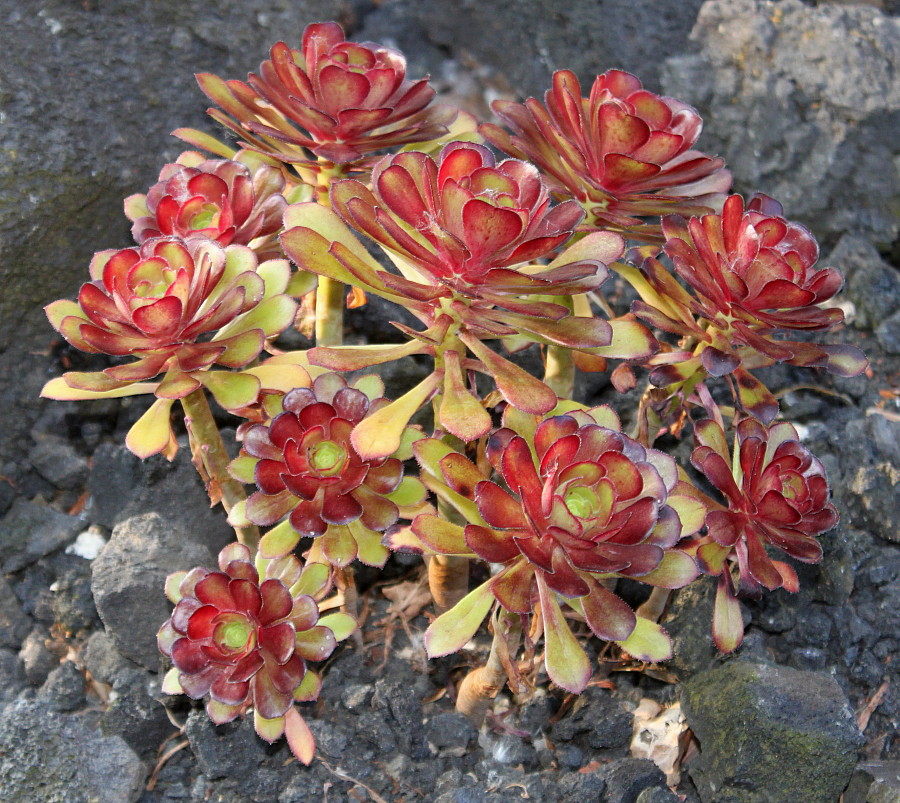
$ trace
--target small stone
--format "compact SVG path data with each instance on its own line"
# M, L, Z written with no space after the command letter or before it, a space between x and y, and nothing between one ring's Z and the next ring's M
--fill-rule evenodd
M477 738L477 731L466 717L456 712L444 712L430 718L425 725L425 737L427 741L439 750L443 748L465 748Z
M700 756L690 764L690 774L704 803L738 800L742 803L788 803L837 800L848 781L856 762L857 750L863 741L843 693L833 679L822 675L762 663L734 660L689 679L683 686L681 700L686 719L700 743Z
M638 796L642 791L652 788L661 787L665 788L666 780L665 776L662 772L653 762L646 759L622 758L613 761L600 767L597 772L607 783L605 803L636 803Z
M29 461L38 473L60 490L79 491L85 487L89 472L89 467L86 458L80 454L64 439L46 437L30 450L28 457Z
M198 761L200 769L207 778L212 779L228 777L239 778L243 775L254 772L264 756L264 743L256 736L251 718L245 718L220 726L214 724L203 709L195 709L190 714L185 725L185 734L190 742L191 748Z
M19 657L22 662L24 671L29 683L34 686L40 686L46 681L49 674L59 663L57 656L48 649L46 645L48 634L43 628L35 628L26 638L19 653Z
M50 507L18 498L0 524L0 543L2 543L4 556L2 567L3 573L16 572L70 543L84 527L84 522L79 518L64 514Z
M111 637L105 631L101 630L92 634L85 645L83 655L84 664L93 679L106 684L113 685L116 675L122 670L135 668L136 664L126 658L119 653Z
M652 787L644 790L638 796L635 803L679 803L680 798L668 788L660 787Z
M168 718L164 705L152 695L159 694L159 677L137 669L124 669L117 672L113 686L114 696L101 718L103 733L119 735L142 759L149 761L157 756L160 745L173 733L174 727Z
M62 712L69 712L78 709L84 705L85 701L84 689L85 683L85 677L72 661L65 661L49 673L46 681L39 691L38 699L46 703L53 711Z
M207 547L192 540L193 533L181 531L155 512L129 519L116 526L108 543L92 564L92 587L94 599L101 618L116 647L124 656L149 669L157 670L160 659L155 635L171 613L171 605L164 595L164 582L169 574L182 570L186 571L198 566L213 568L217 565L214 556Z
M0 576L0 647L7 647L17 649L22 646L23 642L33 627L31 619L24 613L14 592L4 577Z

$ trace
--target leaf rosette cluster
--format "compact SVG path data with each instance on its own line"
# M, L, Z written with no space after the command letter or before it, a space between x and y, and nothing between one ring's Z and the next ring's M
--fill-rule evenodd
M746 418L737 425L733 457L729 455L725 432L712 420L700 422L696 429L698 447L692 452L691 463L726 497L727 507L715 503L706 518L707 535L696 542L694 549L700 566L705 573L719 576L713 632L719 647L725 651L733 650L742 640L743 626L735 598L738 594L756 596L763 589L772 590L783 587L795 593L799 587L798 575L789 564L769 557L767 546L804 563L815 563L822 559L822 548L817 537L837 525L838 514L832 503L824 467L801 442L794 426L787 422L778 422L767 427L752 418ZM736 583L730 571L732 562L737 565L738 579Z
M814 269L819 250L814 237L806 228L783 218L781 205L764 195L754 196L745 210L743 198L734 194L726 200L722 213L687 219L677 216L664 217L665 251L673 262L675 274L693 290L693 294L684 289L657 259L646 259L641 267L657 295L657 303L636 302L631 309L648 324L695 339L701 346L682 360L655 368L650 380L659 387L686 380L699 371L717 378L734 372L743 405L766 424L777 414L777 401L748 370L776 362L820 368L844 377L861 374L867 363L861 351L853 346L787 341L776 336L783 331L822 331L840 324L845 316L840 308L822 308L842 287L841 275L834 268Z
M147 241L137 248L98 252L90 264L91 281L82 285L77 301L60 300L45 307L50 322L70 344L83 351L133 359L95 373L70 372L46 385L41 394L56 399L82 399L154 393L158 400L129 433L128 447L142 458L166 449L173 439L168 419L173 401L205 386L225 409L237 409L256 401L261 383L253 374L208 370L215 365L240 369L259 355L268 339L281 332L292 322L297 304L285 292L291 277L288 260L270 260L260 264L252 250L239 244L224 247L206 238L159 237ZM164 378L157 382L148 382L162 373Z
M237 134L254 150L288 163L317 167L315 157L337 165L353 164L357 169L368 155L384 149L436 139L446 134L458 111L451 106L429 105L435 94L427 79L409 80L406 75L406 59L397 51L377 44L346 41L342 28L335 22L311 24L305 29L299 50L279 41L271 50L270 58L262 63L257 74L250 74L246 83L235 80L225 81L209 73L196 76L203 92L222 109L209 109L210 116Z
M622 230L639 239L657 239L659 227L647 225L641 218L676 212L696 214L716 205L719 195L729 189L732 175L723 167L724 161L693 149L702 129L702 121L696 110L681 101L649 92L633 74L613 69L597 77L588 97L583 97L580 82L571 70L556 71L543 104L532 97L523 103L496 101L491 105L498 117L512 129L512 134L493 124L483 124L479 130L490 142L508 154L534 162L545 173L552 189L562 197L577 199L589 213L587 227Z
M281 256L276 237L281 229L283 211L287 203L283 194L285 182L280 170L269 165L259 164L253 169L237 160L205 159L200 153L188 151L182 154L175 163L164 165L157 182L147 193L129 196L125 201L126 216L133 222L132 233L137 244L161 235L182 237L201 236L214 240L224 246L234 244L250 246L262 259Z
M491 435L485 456L498 476L496 482L465 457L434 438L418 441L414 448L426 485L470 522L461 527L426 512L412 522L411 533L432 552L476 556L499 567L492 578L430 627L428 648L433 656L453 651L469 639L495 600L508 612L526 615L538 605L543 619L548 673L555 683L576 692L584 688L591 674L590 665L570 630L559 604L560 597L583 616L592 632L652 661L666 656L670 647L667 636L648 622L638 619L631 608L601 582L606 578L622 576L672 588L685 585L697 576L697 567L687 554L673 549L682 538L701 528L706 510L697 500L679 493L677 469L671 457L645 447L621 433L617 416L607 407L582 410L572 403L566 413L541 419L512 414L517 428L503 427Z
M263 537L259 549L266 558L287 555L303 537L320 538L320 555L332 565L345 566L357 558L370 565L382 566L390 553L381 543L382 533L397 521L402 508L424 502L425 488L415 477L404 477L403 461L394 456L366 460L359 455L351 442L355 426L388 402L382 396L383 386L376 376L367 376L351 387L339 374L322 373L307 385L284 394L280 411L269 424L252 424L242 428L243 452L230 469L235 477L256 484L258 489L248 498L244 511L248 520L259 525L273 525L289 517ZM410 430L408 440L415 434Z
M265 566L262 578L246 546L234 543L220 551L218 572L200 567L170 576L165 588L176 609L158 633L159 648L175 665L165 678L163 690L169 693L184 693L197 700L208 696L206 709L216 724L228 723L253 707L257 733L271 743L286 732L293 749L305 744L302 754L312 757L312 735L292 704L317 699L322 681L306 664L325 660L333 651L339 638L346 638L357 625L349 615L339 613L320 618L318 602L328 593L328 571L321 565L303 570L295 557L262 562Z

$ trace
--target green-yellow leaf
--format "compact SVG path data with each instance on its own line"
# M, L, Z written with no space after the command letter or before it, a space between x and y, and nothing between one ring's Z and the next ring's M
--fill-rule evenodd
M433 658L453 653L460 649L472 638L493 605L494 597L487 582L471 592L452 608L437 618L428 628L425 635L425 644L428 655Z
M592 673L589 659L568 626L554 594L537 574L542 614L544 621L545 665L549 676L554 683L570 692L578 694L587 686Z
M623 641L617 642L618 646L638 660L653 663L667 660L672 657L672 646L671 639L663 628L656 623L641 617L637 617L636 626L629 638Z
M176 440L171 427L170 416L174 399L157 399L130 429L126 437L126 445L129 450L142 459L164 451Z
M358 624L354 618L346 613L338 612L321 617L316 624L329 628L334 634L336 640L341 641L349 637L357 628Z

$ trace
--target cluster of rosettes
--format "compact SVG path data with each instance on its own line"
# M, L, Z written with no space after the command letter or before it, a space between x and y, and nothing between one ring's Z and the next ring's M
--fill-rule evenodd
M334 650L338 637L345 638L356 626L350 616L338 613L320 619L318 601L328 593L328 574L313 566L309 572L293 557L267 563L262 579L247 547L234 542L219 553L217 572L200 567L170 576L166 589L175 609L158 634L159 648L174 664L162 687L168 693L184 693L197 700L208 696L207 711L212 720L219 724L231 721L253 707L257 733L271 743L286 732L293 751L307 764L312 755L312 736L293 707L294 702L316 700L320 687L319 677L306 666L309 661L324 661Z
M698 571L689 556L672 548L702 526L705 508L694 499L679 493L676 465L671 458L622 434L617 417L609 408L580 409L573 403L567 413L540 420L515 415L518 431L507 426L491 435L486 456L506 488L486 476L468 459L432 438L416 442L415 449L426 485L457 508L469 523L461 528L429 513L416 517L410 531L431 551L447 554L467 554L502 566L476 593L482 618L471 616L473 599L468 599L433 623L428 636L429 650L434 656L457 649L475 630L494 599L513 614L528 614L539 604L545 625L548 672L555 683L576 692L584 688L591 674L589 662L569 630L559 606L557 594L582 613L592 631L600 638L623 643L626 649L640 622L628 605L600 582L603 577L638 577L644 582L678 588L694 579ZM651 651L656 658L669 651L668 639L659 631ZM641 622L640 635L645 638L649 623Z
M352 444L352 434L358 423L388 402L379 396L384 386L372 375L352 387L338 374L328 373L319 376L307 387L296 388L284 395L281 412L268 424L252 424L242 428L243 454L231 466L235 476L258 487L246 502L246 518L258 525L274 525L288 515L288 520L265 535L259 547L265 557L287 555L303 537L322 538L319 548L326 561L343 567L357 558L371 565L383 565L389 553L381 543L381 534L398 520L401 506L423 502L426 491L414 477L404 478L403 462L394 456L363 460Z
M553 190L562 197L576 198L589 212L588 227L621 229L640 239L656 239L658 228L648 226L641 218L675 212L694 214L708 210L719 194L729 190L732 175L722 167L725 162L692 149L702 131L702 121L695 109L673 98L658 96L644 89L636 76L614 69L596 78L588 97L583 97L580 84L574 73L564 70L554 73L552 87L546 94L544 106L532 97L523 104L507 101L494 101L493 110L513 131L512 135L492 123L481 126L481 134L506 153L535 162L547 176Z
M224 246L232 244L248 245L263 259L282 256L276 238L282 227L282 214L287 203L283 193L286 182L277 168L261 164L254 169L236 160L207 160L200 153L188 151L182 154L175 163L164 165L157 183L145 194L132 195L124 201L126 214L133 222L132 233L138 244L157 236L204 237L214 240Z
M767 427L747 417L737 425L733 459L729 453L725 433L717 423L707 419L697 425L697 446L690 460L725 497L728 507L717 505L708 514L706 521L707 534L692 546L703 572L720 577L713 631L719 648L729 652L740 643L743 633L742 622L735 598L736 594L755 595L763 588L773 590L782 587L795 592L799 587L797 574L789 564L770 558L766 548L771 547L805 563L816 563L822 558L822 548L816 537L834 527L838 520L837 511L829 500L829 489L823 466L800 442L797 431L790 423L780 422ZM739 582L736 586L730 570L732 562L737 563Z
M269 59L260 64L259 73L248 75L248 82L222 80L208 73L196 76L201 88L221 109L209 109L210 115L242 138L251 148L285 162L316 167L311 155L338 165L352 164L358 169L366 154L411 143L432 140L445 134L458 113L455 108L429 105L435 93L425 78L414 81L406 79L406 59L397 51L377 44L348 42L337 22L313 24L305 29L299 50L280 42L272 48Z

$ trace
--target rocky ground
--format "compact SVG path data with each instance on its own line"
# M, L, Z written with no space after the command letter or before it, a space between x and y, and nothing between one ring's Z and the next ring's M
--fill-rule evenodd
M709 636L711 589L703 583L674 595L664 618L678 653L665 667L640 667L597 645L597 675L579 700L560 694L535 667L533 694L517 701L503 696L481 733L453 712L453 693L464 671L487 653L485 638L460 655L426 663L420 642L430 615L417 562L396 556L382 576L363 571L363 644L342 646L327 664L322 698L306 712L320 749L309 769L297 764L283 744L267 748L244 722L215 729L200 709L179 698L162 699L155 632L170 610L160 588L169 571L208 564L230 533L218 512L209 510L185 448L171 465L161 458L140 462L121 445L141 402L46 403L36 400L41 383L65 370L99 368L97 360L52 343L39 305L76 289L92 249L126 243L127 227L99 222L115 216L120 198L151 181L163 159L144 153L147 164L126 162L138 143L127 119L149 113L134 98L115 123L83 136L91 116L112 115L117 91L103 83L103 69L133 75L144 64L153 79L143 99L156 97L152 131L202 124L199 94L179 96L169 118L160 109L164 75L147 44L166 45L183 70L207 68L237 76L251 67L286 26L324 17L323 3L293 12L275 3L268 19L231 30L181 3L173 31L136 11L147 31L137 42L114 10L59 0L26 21L20 10L2 9L3 21L24 32L6 52L38 66L0 70L0 107L21 122L5 141L0 177L0 251L9 294L1 301L0 410L0 799L28 803L399 801L607 801L611 803L837 803L900 801L900 658L900 537L895 524L900 456L900 294L896 133L900 119L900 40L896 6L732 0L666 4L667 30L660 31L649 4L575 2L552 14L537 0L511 5L416 3L346 4L344 16L359 38L396 39L418 72L431 71L444 88L476 105L498 94L539 93L548 69L565 66L595 72L614 65L588 55L606 48L651 84L699 106L716 151L729 158L741 189L767 190L820 235L827 258L848 277L841 299L851 324L835 336L863 347L872 361L868 375L847 381L792 369L775 369L767 380L829 474L842 523L826 537L822 565L802 568L800 594L777 593L744 605L748 638L734 658L717 657ZM38 153L52 82L80 81L69 65L77 31L86 31L82 106L61 98L51 143ZM110 64L89 63L105 29L117 56ZM586 401L614 400L604 379L580 387ZM357 333L378 331L371 309L354 323ZM240 4L222 3L217 19L239 19ZM46 176L74 176L68 197ZM595 37L571 59L573 34ZM30 25L54 37L45 51ZM34 272L49 265L55 273L34 285ZM113 168L101 167L104 152L120 155ZM41 171L20 169L26 158L40 161Z

